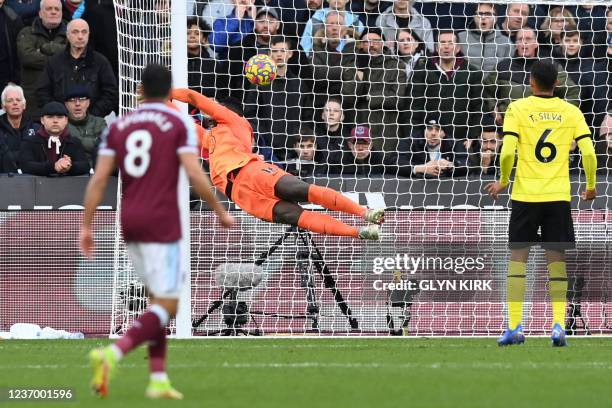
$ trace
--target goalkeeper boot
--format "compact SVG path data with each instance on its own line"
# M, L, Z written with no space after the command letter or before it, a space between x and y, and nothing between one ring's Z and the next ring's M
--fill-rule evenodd
M514 330L508 328L504 333L498 340L497 342L499 346L505 346L510 345L521 344L525 342L525 337L523 331L522 325L518 325Z
M552 344L555 347L563 347L567 345L566 338L566 333L559 323L556 323L553 327L551 336Z
M115 369L117 362L117 358L114 352L109 346L105 348L99 348L92 350L89 354L89 358L93 373L93 377L91 382L91 386L93 390L99 397L104 398L108 395L108 388L111 377Z
M384 208L381 208L377 209L370 209L366 210L366 212L364 216L364 218L367 222L380 225L384 222Z
M183 400L183 394L173 388L169 380L167 379L165 380L150 380L149 384L145 392L145 396L151 399L166 399Z
M359 238L365 240L375 240L373 241L379 240L380 236L380 228L378 225L374 224L370 224L370 225L362 227L360 227L359 232Z

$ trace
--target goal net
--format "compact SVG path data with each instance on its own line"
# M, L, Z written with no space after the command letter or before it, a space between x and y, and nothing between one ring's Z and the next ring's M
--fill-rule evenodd
M566 326L573 334L610 334L612 251L612 192L610 185L612 158L612 119L608 115L612 33L607 32L609 1L593 1L590 7L576 1L520 2L445 2L314 0L274 0L264 3L252 0L185 0L174 5L171 17L169 0L116 0L120 63L121 108L124 113L136 107L136 89L142 68L149 62L172 63L173 72L186 78L189 87L219 100L229 97L239 101L254 130L256 149L266 160L307 181L336 189L363 205L388 208L380 243L320 235L255 219L224 198L239 224L231 230L222 229L204 203L191 199L191 316L193 336L222 335L498 335L507 323L505 286L509 255L507 239L510 202L508 194L495 201L484 195L484 185L498 177L503 117L509 102L529 95L529 68L536 59L552 59L560 70L558 95L581 108L591 128L598 155L598 199L579 203L578 193L586 187L578 149L574 146L561 146L570 150L571 202L577 245L567 253L568 283ZM143 289L133 275L121 238L116 234L111 335L121 334L144 307ZM548 334L552 321L545 256L539 246L534 246L529 261L523 324L529 334ZM256 54L269 54L277 65L277 77L269 87L251 85L243 79L244 62ZM256 283L240 287L220 285L214 270L227 263L258 264L262 269ZM170 51L178 46L187 48L187 61L170 61ZM331 213L348 224L365 225L354 217ZM193 118L206 126L207 117L189 106ZM177 43L178 29L187 33L187 43ZM305 206L312 211L328 211L314 205Z

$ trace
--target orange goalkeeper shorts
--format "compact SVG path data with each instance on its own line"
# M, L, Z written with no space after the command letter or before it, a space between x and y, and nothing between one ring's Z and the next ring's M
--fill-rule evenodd
M231 194L231 198L241 209L250 214L265 221L272 222L273 216L273 208L281 200L275 196L275 186L279 179L284 176L289 174L275 165L256 160L248 163L241 168L233 183Z

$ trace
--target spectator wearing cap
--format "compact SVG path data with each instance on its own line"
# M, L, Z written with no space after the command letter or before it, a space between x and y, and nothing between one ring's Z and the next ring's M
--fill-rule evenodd
M451 134L447 135L459 140L478 137L475 125L479 124L482 108L482 72L469 65L467 60L462 56L455 32L451 31L439 31L436 47L437 56L419 60L412 78L412 86L408 87L409 104L408 115L412 114L411 123L416 126L420 126L424 121L425 112L441 112L439 120L442 126L447 127Z
M308 22L302 35L300 41L300 45L306 54L310 54L313 49L316 40L322 38L325 31L326 20L329 12L339 12L343 14L344 24L346 27L344 34L354 38L359 38L364 29L363 23L359 20L359 16L346 10L346 6L349 0L328 0L329 7L316 11Z
M271 44L270 43L272 37L280 34L280 21L278 12L276 9L268 7L259 7L256 12L254 26L254 32L248 34L243 37L241 42L233 46L229 47L229 52L228 57L230 66L231 88L238 92L234 92L234 96L241 99L241 92L245 86L244 76L242 74L244 69L244 65L253 55L269 52Z
M500 60L510 57L513 51L513 45L509 38L500 31L496 30L497 10L495 4L489 3L479 3L476 9L476 13L466 30L458 33L457 37L462 50L462 54L467 58L469 64L480 70L487 72L494 71Z
M499 155L502 144L502 140L498 131L499 130L490 116L484 116L479 140L472 142L468 149L469 154L468 163L470 174L479 175L489 175L496 176L500 167L499 162Z
M382 29L383 34L385 41L393 43L397 37L397 30L404 28L409 28L413 30L418 37L422 39L428 52L434 53L434 39L432 27L430 21L416 10L413 5L414 0L395 0L392 5L387 8L377 19L377 26Z
M370 135L370 130L367 126L359 125L351 130L351 134L346 143L342 158L342 163L338 172L337 170L338 166L333 166L329 173L339 173L344 176L355 176L367 178L367 177L384 174L385 168L383 161L383 153L372 150L373 141Z
M118 85L109 62L103 55L95 51L88 45L89 33L89 27L86 21L82 19L77 19L70 22L67 29L68 44L63 52L49 59L41 76L37 92L39 106L41 106L51 101L65 101L67 90L76 85L87 86L91 103L89 112L95 116L104 117L111 113L118 104Z
M3 89L9 82L19 84L20 82L20 67L17 52L17 37L23 26L22 20L17 13L5 4L5 0L0 0L0 89Z
M226 59L229 51L229 47L241 45L243 38L252 33L254 29L254 22L256 11L255 0L234 0L234 7L231 12L224 17L218 18L213 22L213 30L209 39L210 43L214 45L218 57L222 59Z
M264 138L274 150L274 155L281 160L286 159L287 151L290 146L289 139L290 135L297 134L300 126L300 120L304 115L304 95L301 80L295 77L292 72L288 70L288 61L291 57L293 52L290 42L283 36L275 36L271 41L271 47L270 54L277 67L277 76L270 86L264 87L259 87L252 85L248 86L244 97L245 115L250 121L260 138Z
M4 155L5 169L9 168L15 171L19 166L18 159L21 142L28 136L34 135L40 126L29 119L25 116L26 104L23 89L19 86L10 84L3 89L1 96L1 105L6 114L0 116L0 138L6 146L7 150Z
M85 151L79 139L70 136L68 125L68 112L65 106L58 102L49 102L42 109L41 122L42 126L34 135L28 136L22 141L19 157L20 166L23 173L41 176L83 175L89 173L90 167Z
M208 38L211 32L211 28L202 18L192 16L187 19L187 27L188 87L211 98L224 99L228 94L229 79L228 78L227 65L225 61L217 61L213 47L209 43Z
M89 92L87 88L83 86L75 86L66 93L65 105L68 111L69 128L69 132L72 138L80 139L90 164L94 169L97 150L101 134L107 126L106 121L102 118L89 114L88 111L90 104Z
M60 0L41 0L39 15L34 21L31 26L23 28L19 34L17 42L17 50L21 67L21 85L24 89L25 97L28 102L27 111L34 121L40 117L39 103L36 96L36 91L39 79L43 74L48 59L64 50L67 42L66 37L66 26L62 21L62 6Z
M357 85L357 123L369 123L373 143L373 150L385 152L396 152L398 140L398 117L401 97L405 95L406 81L406 70L403 62L385 50L382 33L377 27L373 29L367 29L359 42L359 48L362 54L357 59L358 69L363 73L362 78Z
M415 177L444 177L464 175L467 171L467 154L463 142L454 139L451 135L447 135L447 130L440 122L440 115L436 113L431 113L426 117L424 138L406 138L401 140L398 148L400 156L398 162L400 169L405 163Z

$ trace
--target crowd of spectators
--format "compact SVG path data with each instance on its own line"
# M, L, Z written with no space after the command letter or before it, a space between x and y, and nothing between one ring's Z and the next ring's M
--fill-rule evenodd
M382 175L429 178L494 176L498 173L504 112L511 101L530 95L529 70L537 59L553 59L560 71L557 95L580 107L593 131L601 172L611 168L612 158L612 10L600 5L563 6L520 3L511 4L362 0L187 0L187 50L188 86L208 96L241 104L256 136L256 149L266 159L304 177L334 174L355 177ZM118 51L115 12L112 0L0 0L0 88L3 113L0 117L0 172L21 172L42 175L72 175L88 173L95 164L98 139L112 116L118 112ZM254 55L268 53L277 65L277 78L267 87L250 85L242 75L245 62ZM169 21L169 0L156 0L143 25L145 37L155 37ZM573 147L570 164L572 172L579 172L579 152ZM167 54L170 46L166 39L159 51ZM148 50L148 44L134 53ZM161 12L166 17L150 17Z

